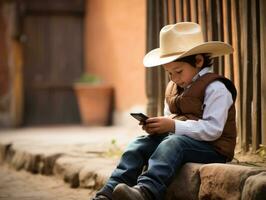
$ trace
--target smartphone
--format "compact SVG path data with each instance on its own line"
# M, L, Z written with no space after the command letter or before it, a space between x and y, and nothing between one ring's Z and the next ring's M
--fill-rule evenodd
M142 113L130 113L130 115L139 121L144 123L145 125L145 122L148 118L148 116L147 116Z

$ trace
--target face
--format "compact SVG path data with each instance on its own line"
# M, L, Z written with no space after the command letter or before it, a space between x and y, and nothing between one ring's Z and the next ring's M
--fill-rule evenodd
M174 82L180 87L184 88L191 84L193 78L200 70L203 64L203 58L201 55L197 55L196 58L196 67L193 66L188 63L184 62L172 62L164 65L164 69L169 73L170 77L170 79Z

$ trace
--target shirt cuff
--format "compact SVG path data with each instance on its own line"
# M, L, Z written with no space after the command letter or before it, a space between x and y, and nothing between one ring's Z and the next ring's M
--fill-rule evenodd
M175 132L173 133L182 135L187 132L188 128L187 125L189 124L185 121L177 120L175 120Z

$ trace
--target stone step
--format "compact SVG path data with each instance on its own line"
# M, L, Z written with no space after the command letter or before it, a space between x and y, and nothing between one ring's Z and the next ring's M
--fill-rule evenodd
M192 200L196 199L205 200L209 199L240 200L266 200L266 168L262 167L235 165L231 163L223 164L207 164L187 163L177 173L172 183L169 187L166 196L166 200ZM48 151L45 153L39 151L14 148L11 143L0 143L0 161L8 163L17 170L23 169L33 173L41 173L47 175L54 175L60 177L70 184L72 188L79 187L88 188L97 190L103 186L118 162L118 158L106 158L99 154L95 153L83 155L81 154L71 154L70 152L58 151Z

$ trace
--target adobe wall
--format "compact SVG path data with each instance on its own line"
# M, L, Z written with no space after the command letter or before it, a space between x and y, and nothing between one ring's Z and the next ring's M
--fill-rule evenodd
M127 112L135 107L139 105L145 107L146 103L145 88L145 71L142 63L142 59L145 53L145 13L146 9L145 1L141 0L128 1L122 0L110 1L112 0L100 0L102 1L87 0L86 10L85 25L85 67L86 71L100 75L105 80L113 85L115 89L115 107L116 113L120 113Z

